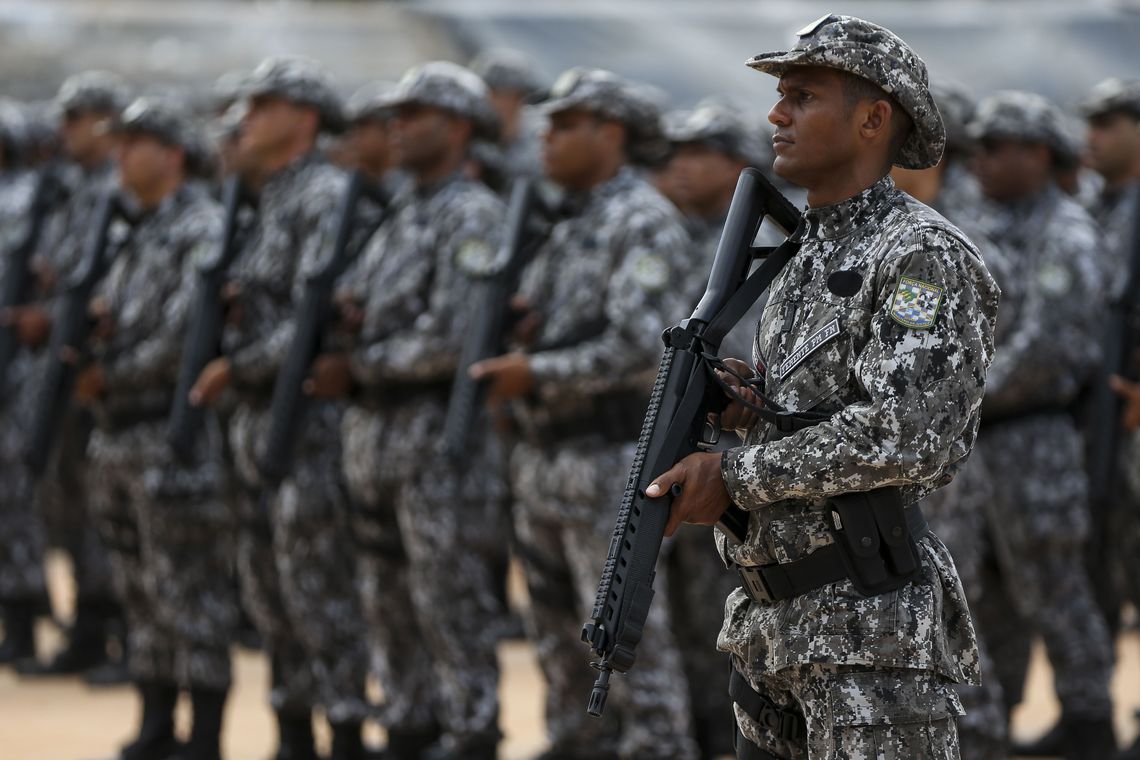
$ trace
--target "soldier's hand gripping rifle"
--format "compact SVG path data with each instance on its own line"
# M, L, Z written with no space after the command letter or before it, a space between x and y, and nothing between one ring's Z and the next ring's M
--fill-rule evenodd
M379 185L369 180L361 172L353 172L344 192L332 249L319 268L307 276L301 300L296 312L294 333L288 352L275 381L270 409L270 420L263 457L258 465L261 475L270 483L279 483L290 470L298 431L302 425L307 401L303 388L315 358L320 354L325 331L333 318L333 293L336 282L357 252L353 234L357 227L359 202L366 200L381 208L381 217L374 222L373 231L380 223L389 200ZM367 234L358 239L367 240Z
M89 308L94 289L107 273L111 263L110 234L115 218L131 219L118 192L111 189L101 201L94 216L94 227L89 230L83 255L78 267L67 281L66 289L58 305L49 343L49 360L40 390L35 402L26 457L29 468L36 478L42 476L52 453L63 417L70 406L74 383L78 369L77 357L83 353L93 324Z
M64 189L53 164L49 164L42 170L37 179L30 205L25 233L11 250L2 252L6 260L2 263L4 278L0 286L0 311L23 305L32 299L34 280L31 264L48 215L61 199ZM5 386L8 368L19 349L18 330L16 325L0 326L0 394Z
M167 440L173 452L183 460L188 460L193 454L196 439L202 426L205 410L190 403L189 392L207 364L219 355L226 308L223 290L226 275L240 249L239 232L241 209L250 203L248 192L239 176L233 175L227 179L223 189L224 218L221 238L215 256L199 265L193 298L189 311L189 322L184 340L172 409L168 423Z
M761 222L767 217L789 236L799 226L800 214L756 169L746 168L739 178L705 292L690 318L664 332L665 348L614 529L590 621L583 628L582 637L600 661L592 663L600 672L589 700L588 713L598 717L604 709L611 672L626 672L632 667L654 593L652 586L672 495L651 500L644 492L653 480L689 454L714 444L720 433L707 419L725 408L726 397L714 373L715 357L723 337L763 292L799 247L790 239L776 249L752 247ZM740 509L730 506L720 525L741 540L747 531L747 517ZM754 259L765 258L764 263L749 276ZM765 411L774 418L785 413L778 408Z
M458 366L451 390L443 432L440 441L440 452L449 459L454 460L468 450L469 439L485 395L486 381L472 379L468 371L472 364L503 353L510 320L510 298L517 292L522 272L549 231L549 222L534 179L523 177L513 182L506 220L506 235L492 271L474 284L473 319L465 337Z

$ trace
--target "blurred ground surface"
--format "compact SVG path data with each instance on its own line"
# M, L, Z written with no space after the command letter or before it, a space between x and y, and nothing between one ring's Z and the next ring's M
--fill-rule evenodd
M0 760L93 760L110 756L129 736L136 722L136 702L128 687L92 690L75 678L35 682L19 680L8 669L0 670ZM531 646L515 642L501 646L503 715L500 722L506 736L500 755L505 760L526 760L545 748L542 720L544 687ZM259 655L241 650L236 659L236 686L228 706L224 747L227 760L265 760L274 747L274 727L266 699L268 676L265 660ZM1119 740L1131 742L1136 734L1135 710L1140 706L1140 636L1133 632L1123 637L1118 645L1118 665L1113 687L1116 704L1116 724ZM1015 714L1015 734L1028 739L1048 728L1058 716L1058 707L1052 693L1052 673L1038 648L1026 690L1028 697ZM64 582L66 566L57 558L49 564L57 599L69 604L70 592ZM52 649L59 644L59 634L47 623L40 629L42 648ZM379 730L368 734L374 745L382 740Z

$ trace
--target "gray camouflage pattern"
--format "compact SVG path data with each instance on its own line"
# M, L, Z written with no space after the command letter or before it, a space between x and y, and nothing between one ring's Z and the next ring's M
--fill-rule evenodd
M105 301L116 325L111 337L92 346L93 357L105 370L106 392L92 409L97 424L88 444L93 486L93 513L110 555L118 594L128 619L128 665L135 679L174 682L185 687L227 689L231 681L229 649L237 622L237 608L226 570L233 559L228 550L226 514L219 497L220 476L215 436L202 447L206 453L190 464L176 461L165 442L165 416L169 409L183 333L194 264L209 255L221 231L220 208L202 192L184 185L134 226L95 295Z
M333 80L320 64L313 60L298 56L283 56L266 58L249 74L239 88L242 99L252 99L260 96L275 95L295 103L311 106L319 111L322 130L338 133L344 126L344 107Z
M1093 88L1088 97L1081 105L1081 111L1084 116L1091 117L1119 111L1130 113L1140 118L1140 80L1115 78L1115 77L1100 82Z
M666 136L672 144L699 143L707 145L725 154L745 161L752 166L767 168L771 163L771 149L765 142L768 137L767 132L746 118L744 113L719 99L708 98L702 101L692 111L686 112L681 119L666 120L665 125Z
M581 211L558 223L523 275L520 292L541 309L543 320L534 344L527 348L536 387L530 400L515 405L525 439L512 452L511 469L518 546L532 600L529 622L547 684L546 722L548 737L556 749L607 748L629 758L692 758L698 755L691 727L691 708L680 656L672 636L667 603L668 581L663 567L657 574L658 599L651 609L635 668L618 682L607 720L589 718L581 707L592 680L578 632L592 605L601 560L608 549L614 514L629 467L652 373L661 351L659 336L666 325L683 316L685 305L673 282L694 273L686 235L672 206L628 167L584 197L571 199ZM593 428L562 436L555 431L574 420L594 421Z
M130 97L130 89L126 82L118 75L107 71L92 70L76 74L66 79L62 84L54 102L63 111L88 111L117 113L127 105Z
M504 454L484 421L473 434L481 442L463 462L444 462L435 455L438 431L443 427L447 396L470 314L472 278L491 271L501 240L505 207L488 189L457 174L428 187L406 184L395 199L388 218L342 281L362 303L365 316L362 334L351 347L351 363L362 401L344 418L344 472L355 502L360 506L357 531L373 546L362 551L364 590L379 594L369 622L378 640L388 728L417 729L438 721L442 747L454 752L499 739L498 668L495 648L505 613L494 591L497 581L493 568L505 561L506 544Z
M967 128L969 135L974 139L1002 139L1045 144L1061 157L1072 153L1073 137L1069 135L1064 112L1044 96L1027 91L1001 91L982 100Z
M735 546L717 532L722 556L742 566L792 562L834 542L828 527L828 512L815 506L828 495L897 485L907 505L953 479L973 446L992 343L999 292L973 244L943 218L902 194L887 176L863 192L839 204L806 210L806 235L799 253L775 280L758 330L754 360L765 378L765 393L788 409L832 412L830 419L777 440L767 423L749 429L744 447L727 451L721 468L732 501L750 512L748 540ZM916 580L892 592L865 598L846 580L767 605L753 604L740 588L729 597L719 645L758 689L769 678L808 664L869 666L871 682L882 669L906 668L919 680L978 683L978 654L965 595L949 552L932 534L918 541L923 566ZM936 313L901 323L900 293L905 279L942 292ZM836 271L855 272L860 290L847 298L832 291L827 283ZM787 358L812 336L833 334L805 356ZM758 728L746 718L745 733Z
M749 67L780 78L792 66L821 66L838 69L871 81L893 97L912 120L914 128L894 162L902 168L921 169L936 165L942 156L946 139L942 118L929 89L926 65L903 40L886 28L852 16L829 14L813 22L797 33L797 42L791 50L758 54L745 63Z
M492 141L497 137L499 128L498 117L490 102L488 88L481 78L473 72L457 64L445 61L433 61L413 67L406 72L387 99L387 106L392 107L412 103L444 109L472 121L479 136Z
M1101 335L1111 273L1092 219L1073 201L1052 186L1035 197L992 207L987 222L990 234L1006 251L1011 272L1003 282L1002 319L1005 325L999 351L991 367L983 410L986 426L978 444L981 461L988 469L994 498L987 502L987 521L1000 571L1000 588L983 588L982 595L1004 595L1006 604L1016 610L1027 626L982 631L994 653L1007 649L1009 636L1021 636L1028 627L1042 634L1055 674L1057 692L1065 712L1095 718L1109 714L1108 684L1112 665L1112 650L1105 623L1093 597L1082 556L1089 532L1088 489L1081 436L1068 409L1100 360ZM1048 361L1038 352L1048 350Z
M223 349L231 364L237 405L228 427L241 500L238 566L244 600L276 667L271 699L274 708L294 712L320 705L334 722L361 720L368 714L364 696L367 655L362 619L354 587L354 568L343 548L349 544L344 486L340 476L340 422L343 404L315 401L307 404L305 421L297 441L293 470L276 489L262 480L257 466L269 424L268 405L273 381L293 338L293 313L307 274L319 266L330 247L346 177L312 152L268 178L259 198L259 213L228 276L240 285L240 324L228 324L223 334Z
M470 69L484 80L490 90L511 90L528 97L538 96L543 88L536 74L537 64L532 58L517 50L502 48L494 48L480 52L470 63Z

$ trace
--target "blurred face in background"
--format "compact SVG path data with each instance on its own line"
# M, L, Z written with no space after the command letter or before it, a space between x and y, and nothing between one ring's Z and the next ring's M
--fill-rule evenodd
M167 145L149 134L128 132L121 137L116 152L120 181L123 187L145 203L160 200L169 186L181 182L184 153L181 148Z
M525 94L517 90L501 89L490 90L490 101L500 120L502 143L508 143L514 140L518 133L522 110L527 101Z
M315 107L294 103L277 95L264 95L250 99L248 110L242 120L238 146L242 156L242 161L257 165L274 162L289 154L302 152L315 142L319 121Z
M612 159L616 150L620 155L624 141L624 127L616 122L602 120L592 112L579 109L573 109L552 114L544 136L543 159L546 174L555 183L574 190L588 190L601 179L598 175L603 158Z
M113 118L113 114L89 110L67 110L63 116L60 131L60 136L64 152L71 159L84 166L93 166L101 163L109 158L115 143L115 136L107 129Z
M1093 116L1088 120L1087 147L1087 158L1089 166L1104 177L1110 185L1128 180L1140 173L1140 117L1119 111Z
M1051 182L1052 156L1049 146L1039 143L1029 143L1015 140L994 138L982 138L973 166L984 193L988 198L1000 202L1008 202L1028 197L1044 189Z
M470 122L440 108L413 103L398 106L388 126L389 144L394 162L416 175L429 174L466 142L470 134Z
M700 216L715 217L726 212L740 174L746 163L715 148L702 143L683 143L676 148L672 161L677 192L692 211Z
M355 166L379 177L390 168L393 161L390 131L387 121L379 119L363 119L354 123L345 139L348 156Z

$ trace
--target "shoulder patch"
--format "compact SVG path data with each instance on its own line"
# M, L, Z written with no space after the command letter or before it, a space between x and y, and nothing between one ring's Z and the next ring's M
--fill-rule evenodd
M911 329L929 329L934 326L942 300L943 288L912 278L903 276L900 279L890 307L890 315L893 320Z
M636 261L633 270L633 280L648 292L657 292L663 290L668 283L669 275L669 266L661 257L653 255L643 255Z
M1057 297L1066 295L1072 288L1072 276L1066 268L1056 263L1048 263L1039 270L1038 277L1038 283L1043 291L1048 295Z
M480 238L472 238L460 245L457 252L457 263L461 270L468 274L483 276L493 272L496 267L496 252L488 242Z

